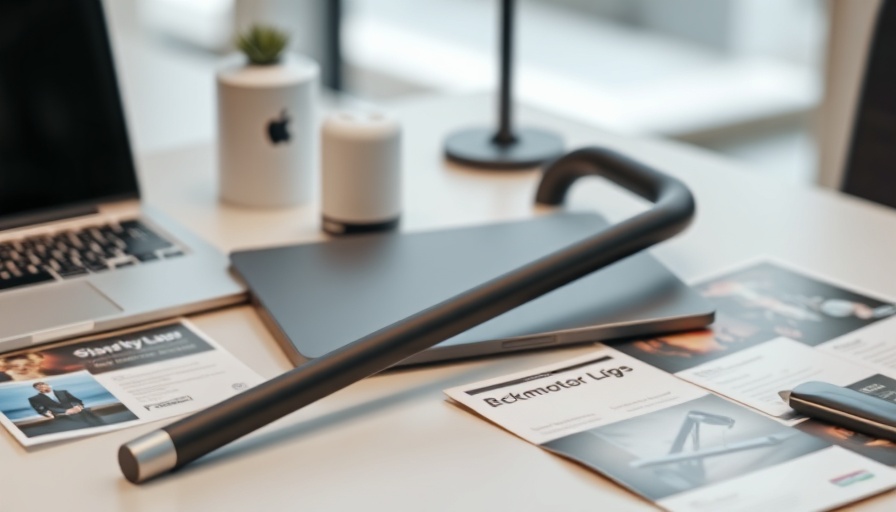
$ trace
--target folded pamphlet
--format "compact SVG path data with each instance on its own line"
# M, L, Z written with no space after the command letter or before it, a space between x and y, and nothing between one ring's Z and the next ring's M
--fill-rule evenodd
M178 415L202 409L260 383L262 378L185 320L178 320L132 330L24 351L0 355L0 421L21 444L27 446L101 433Z
M831 509L896 487L896 470L718 396L610 347L600 347L594 353L569 361L447 390L446 394L457 403L531 443L590 467L665 509L684 512L767 510L811 511Z

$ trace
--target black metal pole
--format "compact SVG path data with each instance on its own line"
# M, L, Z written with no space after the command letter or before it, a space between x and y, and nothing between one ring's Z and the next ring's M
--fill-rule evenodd
M323 85L335 91L344 91L343 62L341 39L342 0L324 0L324 15L325 19L324 50Z
M529 127L514 127L513 108L513 59L515 0L501 0L499 27L498 98L497 107L498 121L497 132L494 126L465 128L449 134L444 143L445 155L449 160L469 167L489 169L530 169L563 155L563 144L562 137L552 131Z
M502 0L501 5L500 34L499 96L498 109L498 130L494 137L494 142L503 145L512 144L516 139L513 130L512 107L512 79L513 57L514 0Z

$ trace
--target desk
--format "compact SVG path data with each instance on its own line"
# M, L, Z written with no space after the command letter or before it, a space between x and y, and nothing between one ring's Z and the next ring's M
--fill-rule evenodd
M573 357L590 349L580 347L397 371L367 379L220 450L177 473L138 487L124 481L116 464L117 446L163 424L159 423L27 451L4 432L0 445L0 511L52 509L83 512L198 510L595 510L652 510L651 506L599 475L524 442L445 402L441 389ZM624 152L686 181L698 199L697 220L686 233L654 249L653 253L686 281L753 257L771 255L879 294L896 296L896 279L891 268L896 259L896 212L828 191L793 188L752 175L729 162L699 150L665 142L619 136L522 108L519 120L563 132L570 147L599 144ZM488 97L440 97L403 102L392 106L404 125L405 206L402 229L406 231L532 216L537 172L477 172L448 165L440 159L442 136L452 128L491 121L493 108ZM189 226L224 250L319 239L317 205L281 211L245 210L221 205L216 201L214 147L206 145L145 157L140 163L147 200ZM249 305L193 316L194 323L265 377L272 377L291 366ZM597 178L577 183L568 200L570 210L599 210L612 220L622 219L646 205ZM893 510L896 492L861 503L861 510Z

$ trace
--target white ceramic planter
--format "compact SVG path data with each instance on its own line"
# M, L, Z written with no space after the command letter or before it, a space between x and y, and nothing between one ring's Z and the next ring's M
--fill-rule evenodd
M270 65L250 65L242 55L229 58L217 73L219 197L226 202L251 207L286 207L304 204L311 199L318 148L315 111L319 72L318 65L310 59L295 55L286 55L280 62Z

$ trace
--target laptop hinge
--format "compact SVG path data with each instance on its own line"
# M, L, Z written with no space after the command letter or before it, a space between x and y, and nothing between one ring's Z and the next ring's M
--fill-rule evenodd
M0 220L0 231L56 221L70 218L97 214L99 211L95 205L80 205L80 206L61 208L55 208L51 211L45 211L16 216L12 218Z

